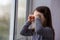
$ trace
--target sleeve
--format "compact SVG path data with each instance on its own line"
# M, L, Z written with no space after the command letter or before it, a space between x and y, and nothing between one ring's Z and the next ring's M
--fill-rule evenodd
M36 19L35 24L35 28L36 26L35 31L36 33L47 37L53 37L53 33L51 29L49 28L44 28L42 25L40 18L36 18L35 21Z
M28 28L31 24L31 22L27 21L23 26L23 28L20 33L21 35L26 36L32 36L34 31L33 29L28 29Z

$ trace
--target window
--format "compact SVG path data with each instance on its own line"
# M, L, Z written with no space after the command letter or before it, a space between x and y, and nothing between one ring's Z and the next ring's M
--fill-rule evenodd
M10 22L10 14L11 4L11 0L0 0L0 40L9 40L9 34Z
M29 14L32 10L30 9L32 9L31 6L32 6L31 3L32 5L31 0L18 0L17 4L18 2L18 8L17 6L18 10L18 13L15 14L19 14L17 16L19 17L16 17L17 21L16 19L17 23L16 21L17 26L15 26L15 31L14 32L15 34L14 39L17 40L31 40L31 37L30 36L26 37L28 36L24 36L20 35L20 31L22 30L23 26L23 25L27 19L27 18ZM17 10L16 9L16 11L17 11ZM18 19L17 20L17 18L18 18Z
M20 30L21 32L22 27L26 20L26 0L18 0L18 19L17 30L17 34L16 32L17 36L16 34L16 39L21 40L25 40L26 38L24 36L20 35Z

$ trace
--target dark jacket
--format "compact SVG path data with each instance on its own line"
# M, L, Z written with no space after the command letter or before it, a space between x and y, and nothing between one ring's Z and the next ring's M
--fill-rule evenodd
M23 26L23 28L21 32L20 33L21 35L28 36L32 36L32 40L53 40L53 33L52 29L48 27L44 27L42 26L40 18L36 18L35 21L35 27L36 25L35 30L29 29L28 28L31 24L31 22L27 21Z

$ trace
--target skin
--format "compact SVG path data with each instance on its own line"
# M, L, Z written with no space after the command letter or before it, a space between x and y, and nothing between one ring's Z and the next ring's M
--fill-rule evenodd
M44 16L40 11L39 13L36 9L33 14L34 15L29 15L28 17L28 21L31 22L35 21L35 17L36 19L37 17L41 19L41 20L43 27L46 22L46 20Z
M42 23L43 25L46 20L43 14L44 13L39 12L36 10L35 10L33 16L34 14L35 19L37 17L39 17L41 20Z

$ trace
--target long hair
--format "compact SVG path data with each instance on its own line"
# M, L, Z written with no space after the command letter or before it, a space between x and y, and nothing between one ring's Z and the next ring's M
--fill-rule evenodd
M51 28L53 32L53 36L55 36L54 30L52 24L51 14L50 9L46 6L40 6L38 7L34 10L38 10L37 11L42 13L44 16L46 20L46 27L50 27ZM52 39L54 40L54 38Z

